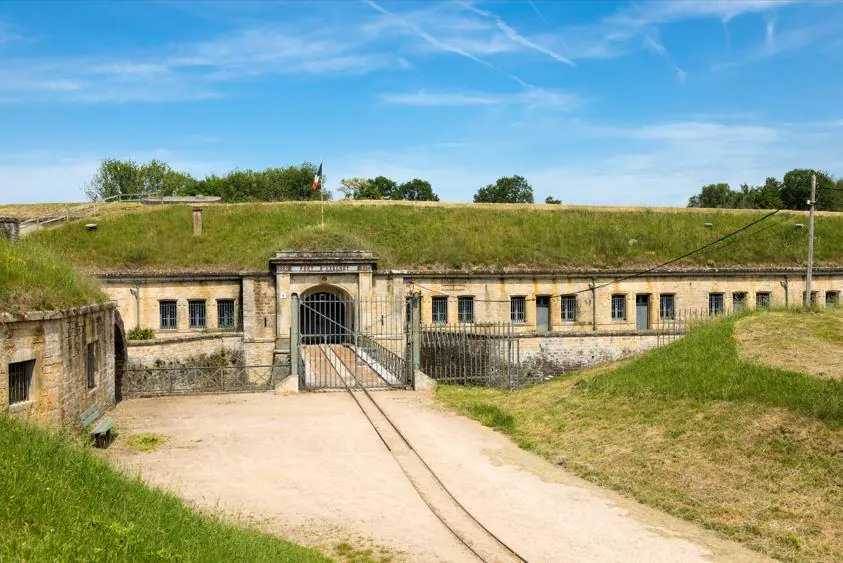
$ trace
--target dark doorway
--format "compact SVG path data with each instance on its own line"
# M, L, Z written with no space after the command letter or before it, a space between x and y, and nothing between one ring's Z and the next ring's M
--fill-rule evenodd
M119 313L115 313L114 336L114 371L115 393L115 402L122 401L122 384L124 372L128 358L127 357L127 352L125 332L122 320Z
M352 305L351 301L344 300L334 293L328 292L318 292L305 297L302 301L300 309L300 330L303 343L309 344L324 343L345 343L351 330L347 323L347 318L352 317L350 312Z
M542 295L544 296L536 296L536 328L538 333L544 333L550 331L550 296Z
M636 296L636 330L650 330L650 294L640 294Z

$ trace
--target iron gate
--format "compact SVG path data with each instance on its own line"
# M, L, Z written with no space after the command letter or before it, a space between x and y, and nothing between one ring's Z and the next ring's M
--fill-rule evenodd
M413 379L411 306L409 300L404 298L367 300L345 299L334 293L323 291L302 298L293 297L291 340L291 366L299 378L299 387L303 390L344 390L362 385L369 389L411 387Z

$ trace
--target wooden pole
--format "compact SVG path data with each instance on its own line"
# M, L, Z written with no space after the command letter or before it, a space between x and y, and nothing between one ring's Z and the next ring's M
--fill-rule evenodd
M324 176L323 159L320 159L320 167L322 170L322 174L319 178L320 185L318 186L320 190L321 207L321 230L324 231L324 179L323 181Z
M812 306L811 302L812 282L813 255L814 251L814 220L816 197L816 175L814 174L811 179L811 193L809 203L810 207L809 216L808 249L806 283L806 291L804 301L805 310L810 310Z

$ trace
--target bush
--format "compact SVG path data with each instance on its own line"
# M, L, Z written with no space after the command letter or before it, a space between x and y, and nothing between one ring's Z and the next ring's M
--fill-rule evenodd
M155 338L155 333L152 329L148 328L143 328L137 327L132 329L128 332L127 336L129 340L150 340Z

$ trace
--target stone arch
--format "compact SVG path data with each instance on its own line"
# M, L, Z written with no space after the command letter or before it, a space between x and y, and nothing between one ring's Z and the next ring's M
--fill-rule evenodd
M354 303L347 291L339 287L327 284L320 284L309 288L300 294L299 327L304 343L343 343L349 339L354 329Z
M128 360L127 339L124 324L119 312L115 310L114 323L114 374L115 396L115 402L122 401L122 384L126 366Z

